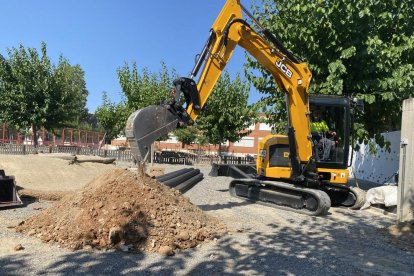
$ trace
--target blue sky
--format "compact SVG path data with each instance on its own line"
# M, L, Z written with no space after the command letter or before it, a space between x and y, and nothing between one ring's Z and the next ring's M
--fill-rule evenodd
M101 103L103 91L107 91L112 101L119 101L122 92L117 79L116 70L126 62L130 63L136 61L139 68L147 68L153 72L159 72L162 60L171 68L175 68L180 75L187 76L193 67L195 57L201 50L207 38L209 30L225 1L221 0L177 0L173 1L157 0L146 1L138 0L108 1L88 0L66 1L46 0L28 1L16 0L10 1L0 0L2 15L0 19L0 53L6 55L6 48L15 47L20 43L27 47L40 48L41 41L46 41L49 57L56 63L60 54L67 58L73 64L80 64L84 70L87 87L89 93L87 107L92 113ZM244 51L238 47L226 69L234 76L238 72L243 75ZM258 94L253 91L249 102L258 100ZM246 7L250 6L250 1L241 1Z

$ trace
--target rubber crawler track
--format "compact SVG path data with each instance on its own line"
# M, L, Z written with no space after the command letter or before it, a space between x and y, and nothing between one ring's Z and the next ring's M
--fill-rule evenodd
M254 179L235 179L230 183L229 188L230 194L235 197L261 204L285 210L293 211L297 213L300 213L313 216L322 216L327 214L331 205L331 201L328 195L323 191L315 189L311 189L302 187L287 183L282 182L270 181L262 181ZM259 187L265 191L269 190L274 191L281 193L284 191L290 191L296 194L296 196L311 197L317 200L317 208L313 210L308 209L304 206L301 208L296 208L292 206L281 205L271 202L253 199L248 197L240 196L236 194L236 184L239 185L241 184L247 187ZM263 188L265 187L272 188L270 189Z

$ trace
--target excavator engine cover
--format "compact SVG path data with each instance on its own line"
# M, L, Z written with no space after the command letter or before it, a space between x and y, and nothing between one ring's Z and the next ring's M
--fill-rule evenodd
M131 114L127 121L126 128L126 136L131 148L132 153L137 162L141 162L146 161L147 154L149 153L151 144L161 136L175 130L178 124L179 120L176 114L172 112L170 107L167 103L166 105L153 105L138 110Z
M4 207L8 207L21 205L23 204L18 195L16 191L16 189L15 180L13 176L6 176L4 170L0 170L0 208Z

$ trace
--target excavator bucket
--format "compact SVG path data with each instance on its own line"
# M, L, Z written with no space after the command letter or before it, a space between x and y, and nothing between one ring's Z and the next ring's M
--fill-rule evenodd
M0 208L5 207L9 207L22 205L23 204L16 191L16 189L15 180L13 176L6 176L4 170L0 170Z
M136 162L143 162L147 159L150 149L151 144L163 135L175 130L179 121L177 115L170 110L169 105L153 105L138 110L131 114L127 121L126 130L126 136L131 148L132 153Z

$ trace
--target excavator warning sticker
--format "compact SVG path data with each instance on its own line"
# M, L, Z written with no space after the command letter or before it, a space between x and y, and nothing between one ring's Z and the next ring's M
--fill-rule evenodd
M266 154L266 150L264 149L260 150L260 154L259 152L260 157L265 158L267 153Z

